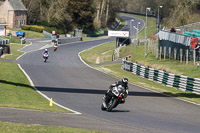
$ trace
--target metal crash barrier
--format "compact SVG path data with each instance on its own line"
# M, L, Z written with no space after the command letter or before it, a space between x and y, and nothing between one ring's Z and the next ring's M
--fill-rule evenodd
M177 75L160 70L145 67L133 62L128 62L130 61L123 60L122 63L122 67L123 69L141 77L145 78L149 80L157 82L166 86L173 87L183 91L191 92L196 94L200 94L200 79L198 78L194 78L181 75Z

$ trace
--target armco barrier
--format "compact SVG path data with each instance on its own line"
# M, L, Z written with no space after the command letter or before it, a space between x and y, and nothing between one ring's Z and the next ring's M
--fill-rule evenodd
M58 41L62 44L69 43L73 42L82 41L82 38L80 37L75 37L71 38L66 38L58 39Z
M151 68L147 68L136 63L131 62L124 60L122 62L122 67L123 69L141 77L145 78L149 80L154 81L167 86L172 87L179 89L183 91L191 92L196 94L200 94L200 79L198 78L194 78L181 75L177 75L160 70Z

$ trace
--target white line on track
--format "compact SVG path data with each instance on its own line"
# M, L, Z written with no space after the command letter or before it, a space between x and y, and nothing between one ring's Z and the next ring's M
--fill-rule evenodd
M25 71L21 66L19 63L18 66L25 75L29 81L32 87L41 95L49 101L51 100L51 99L41 92L35 87L33 82L26 72ZM81 113L68 108L61 105L53 101L53 105L54 104L62 108L70 111L75 113L76 114L81 114Z

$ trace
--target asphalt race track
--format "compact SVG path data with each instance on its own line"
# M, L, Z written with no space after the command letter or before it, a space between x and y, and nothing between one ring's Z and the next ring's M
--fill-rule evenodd
M66 107L81 113L80 117L85 116L89 116L98 120L110 121L112 123L116 123L112 126L106 127L106 125L99 127L98 128L98 123L92 122L93 126L96 125L96 129L102 129L102 131L118 132L131 132L129 133L138 132L145 133L149 132L156 133L160 132L181 133L198 133L200 130L200 107L196 105L170 97L133 85L129 84L130 91L125 104L120 105L111 112L101 111L102 98L109 85L119 80L104 73L91 68L84 64L80 59L78 54L82 51L109 41L114 41L116 38L107 38L99 40L84 42L78 42L59 46L57 51L53 52L53 48L49 48L49 58L46 64L42 59L42 50L35 51L27 53L18 60L17 61L30 77L37 89L50 98L53 98L54 101ZM145 23L138 19L135 19L134 23L140 21L144 24L140 27L141 29ZM116 126L120 127L123 130L116 130ZM129 17L124 17L128 20L132 19ZM129 29L129 25L124 28ZM89 127L91 125L85 125Z

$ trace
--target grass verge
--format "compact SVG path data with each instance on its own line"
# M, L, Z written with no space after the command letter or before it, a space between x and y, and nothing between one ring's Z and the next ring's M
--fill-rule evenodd
M6 122L0 122L0 129L1 133L104 133L102 132L101 132L93 130L87 130L74 128L60 127L47 126L35 125L31 125L17 124Z
M17 31L21 31L25 32L25 37L27 37L30 38L28 37L33 38L44 38L44 34L42 33L31 31L25 30L21 30L21 28L19 29L7 28L12 31L13 31L13 33Z
M18 59L16 58L23 54L24 53L17 50L20 49L24 47L24 45L18 44L10 44L9 43L10 47L11 54L5 54L3 55L4 59L8 59L13 60Z
M89 64L99 64L105 62L112 61L109 59L112 59L113 50L115 47L115 43L113 42L108 42L110 43L106 43L105 45L100 45L96 47L92 48L88 50L86 51L88 52L83 52L80 54L83 58L84 61Z

